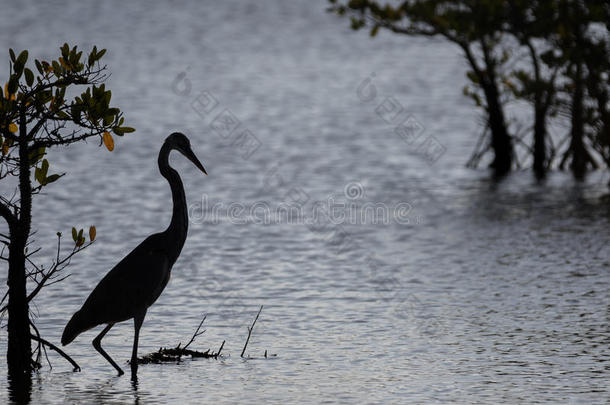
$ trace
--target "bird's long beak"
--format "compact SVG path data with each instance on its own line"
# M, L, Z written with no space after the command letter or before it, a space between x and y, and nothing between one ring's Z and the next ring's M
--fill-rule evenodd
M207 173L203 166L196 156L193 151L189 149L185 154L185 156L199 168L203 173L207 175Z

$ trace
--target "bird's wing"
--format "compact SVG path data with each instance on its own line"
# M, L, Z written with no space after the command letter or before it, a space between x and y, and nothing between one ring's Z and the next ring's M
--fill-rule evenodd
M141 311L146 310L158 297L169 280L170 262L163 243L157 234L146 239L123 259L111 270L106 275L98 284L88 297L81 310L95 319L97 324L123 321L132 318Z

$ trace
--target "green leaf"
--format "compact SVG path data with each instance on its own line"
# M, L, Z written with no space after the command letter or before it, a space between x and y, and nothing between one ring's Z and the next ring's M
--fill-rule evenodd
M69 45L66 43L65 42L61 48L60 48L62 55L62 56L64 59L64 60L68 59L70 51Z
M36 167L34 176L36 181L40 184L44 183L43 182L43 178L42 180L40 176L41 171L39 167Z
M9 51L10 59L14 64L16 59L15 54L12 48L10 48Z
M27 85L30 86L32 86L34 80L34 76L33 72L29 69L27 68L25 68L24 72Z
M63 111L57 111L57 116L62 119L68 119L71 117L68 114Z
M24 66L26 64L28 57L28 52L29 51L25 50L21 52L17 58L17 61L14 63L19 63Z
M91 52L88 57L88 66L91 67L92 67L95 62L95 59L97 50L95 45L93 49Z
M80 122L80 115L81 111L80 107L76 104L72 104L70 108L72 117L74 123L77 124Z
M477 84L479 83L479 79L475 72L473 71L468 71L466 74L469 80L474 83Z
M43 159L41 166L41 178L44 180L46 177L48 171L49 165L49 164L47 159Z
M56 181L57 180L61 177L62 177L62 175L56 174L52 174L44 179L44 185L46 185Z
M353 17L351 17L350 20L351 24L351 28L354 30L357 30L365 26L365 22L364 19Z
M31 151L28 156L30 161L34 164L35 164L45 155L46 149L45 147L41 147Z
M52 65L53 69L55 75L58 76L61 74L62 70L61 66L60 66L59 62L55 61L52 61Z
M39 60L35 59L35 64L36 68L40 74L43 74L44 72L42 65Z
M16 75L11 75L11 76L8 83L8 89L9 93L14 94L17 92L18 86L18 79Z
M24 66L24 64L23 64L18 61L13 65L13 67L14 71L18 78L20 78L23 72Z
M101 51L96 54L95 60L97 61L101 59L106 52L106 49L102 49Z
M75 243L77 241L77 237L78 237L76 228L74 227L72 227L72 237Z

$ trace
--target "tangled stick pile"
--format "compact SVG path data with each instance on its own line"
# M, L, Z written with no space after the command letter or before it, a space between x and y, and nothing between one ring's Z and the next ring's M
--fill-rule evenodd
M218 359L220 356L225 343L224 339L217 353L209 349L203 352L187 349L194 341L199 336L206 331L201 329L206 317L205 315L196 330L187 344L182 347L181 343L172 348L159 348L159 350L148 354L142 357L138 358L138 364L158 364L168 362L180 362L182 357L201 358L211 358ZM240 356L243 358L252 332L257 321L262 311L263 306L261 306L251 326L248 327L248 335ZM278 356L276 354L269 354L265 349L264 356L265 358ZM247 358L251 358L249 355Z

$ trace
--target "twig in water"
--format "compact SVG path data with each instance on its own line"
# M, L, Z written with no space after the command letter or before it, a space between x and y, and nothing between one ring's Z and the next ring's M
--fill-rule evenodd
M80 367L72 358L59 348L53 344L38 336L34 334L30 335L32 339L39 342L55 351L63 357L69 362L71 363L74 368L73 372L74 371L81 371Z
M42 352L44 352L45 357L50 369L52 369L52 365L49 359L48 354L44 345L38 339L38 345L34 352L37 352L36 360L33 360L33 363L37 369L42 368L41 360ZM30 324L35 333L38 338L41 338L40 332L33 322L34 321L30 320Z
M183 348L183 349L187 349L188 347L195 339L206 331L205 328L203 331L199 332L207 316L208 315L204 316L202 320L197 328L195 332L192 336L190 340Z
M225 341L224 339L218 351L214 356L216 359L219 356L224 346L225 342Z
M207 330L200 330L207 316L204 316L196 330L187 344L182 348L180 342L176 347L170 348L161 348L156 352L145 355L144 357L138 358L138 364L145 364L156 363L156 364L168 362L180 362L183 356L189 356L192 358L211 358L218 359L226 341L223 341L217 353L215 353L209 349L203 352L187 349L189 345L194 342L195 339Z
M249 327L248 328L248 335L244 346L240 356L241 357L243 358L244 356L245 351L249 342L250 337L256 322L258 319L263 308L263 306L262 304L251 326Z

